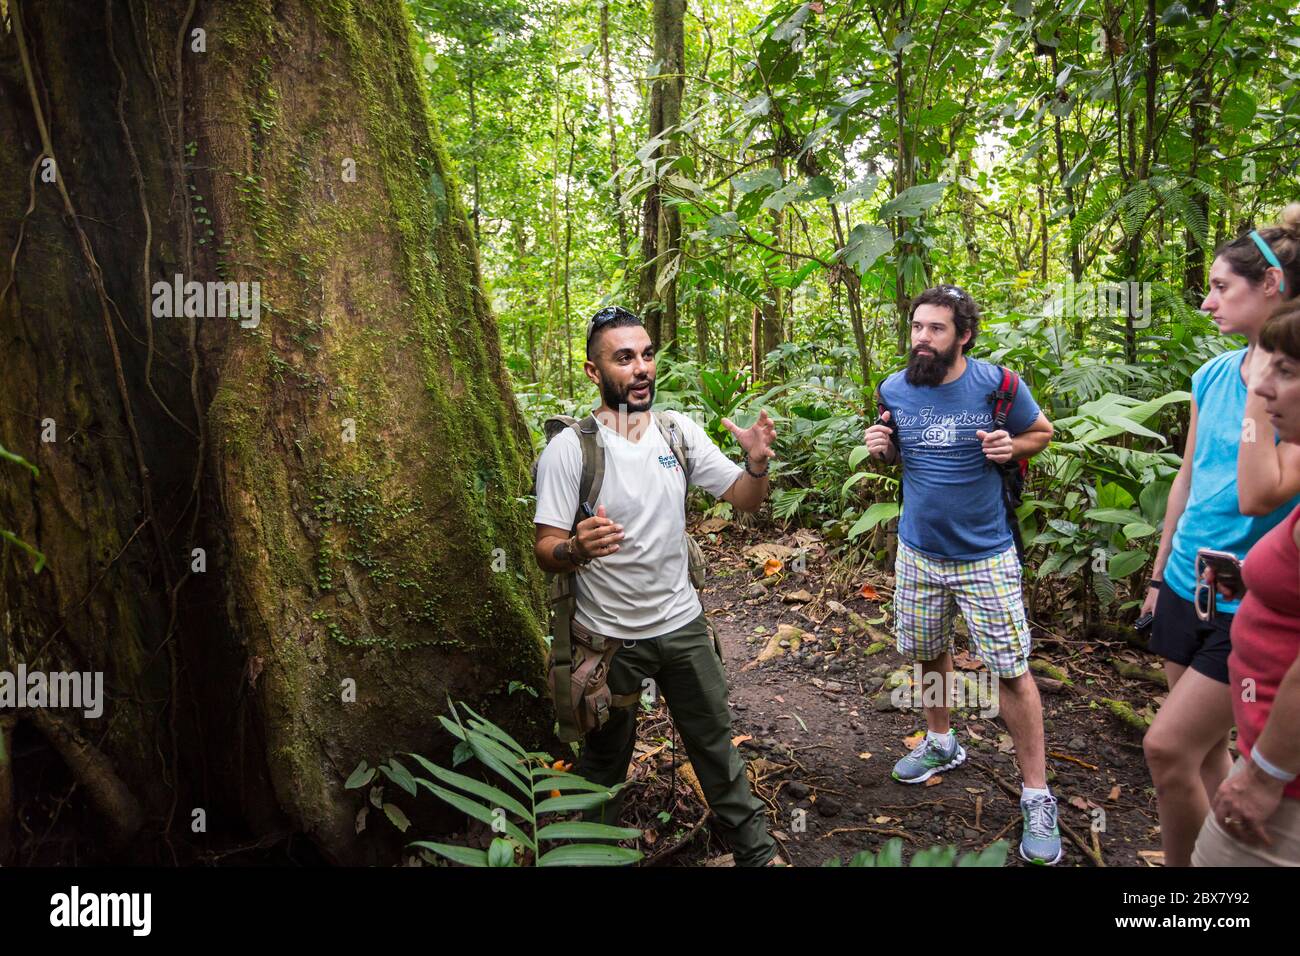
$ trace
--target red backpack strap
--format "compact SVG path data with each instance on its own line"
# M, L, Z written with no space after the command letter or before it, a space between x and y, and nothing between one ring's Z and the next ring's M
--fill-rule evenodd
M1005 367L1000 367L1001 379L999 387L990 394L989 399L993 406L993 426L995 430L1005 429L1008 418L1018 392L1020 378L1016 373Z

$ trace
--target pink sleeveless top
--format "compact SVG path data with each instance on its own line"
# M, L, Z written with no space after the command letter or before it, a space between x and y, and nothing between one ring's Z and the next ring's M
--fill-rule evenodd
M1300 511L1298 507L1290 515L1261 538L1249 551L1243 565L1243 577L1247 590L1232 623L1229 674L1234 716L1238 729L1238 749L1248 756L1270 714L1281 680L1300 655L1300 555L1293 536ZM1284 796L1300 799L1300 777L1285 788ZM1254 681L1252 701L1248 682Z

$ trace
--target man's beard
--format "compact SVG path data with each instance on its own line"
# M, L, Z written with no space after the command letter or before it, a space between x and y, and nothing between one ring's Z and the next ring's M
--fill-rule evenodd
M909 361L906 371L906 381L913 386L936 386L940 384L953 366L960 352L961 345L955 342L947 353L936 352L932 355L921 354L914 347L909 354Z
M654 399L655 385L653 380L638 381L630 382L626 388L619 388L616 384L606 381L602 381L600 390L603 403L609 408L615 411L625 408L628 413L635 413L646 412L651 408ZM649 389L646 401L639 403L635 403L629 400L630 391L642 384L647 384Z

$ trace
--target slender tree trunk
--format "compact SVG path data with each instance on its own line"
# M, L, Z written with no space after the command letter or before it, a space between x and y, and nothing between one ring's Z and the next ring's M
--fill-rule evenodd
M477 246L481 241L480 224L481 194L479 164L478 160L479 152L478 146L479 130L476 103L475 76L473 59L474 47L468 46L466 52L466 57L469 67L467 74L467 90L470 125L470 159L473 206L471 213L474 239Z
M1208 116L1212 95L1212 74L1207 70L1192 81L1196 87L1189 106L1191 125L1191 155L1187 176L1194 181L1198 176L1202 155L1209 142L1209 129ZM1184 298L1191 304L1199 305L1206 291L1206 253L1201 241L1209 236L1198 237L1189 229L1184 231L1185 258L1184 271ZM1188 202L1200 215L1209 230L1209 198L1203 191L1189 191ZM1210 24L1207 34L1213 34L1213 22L1217 8L1215 0L1200 0L1197 16Z
M914 173L911 149L907 137L907 79L904 63L903 49L895 51L895 103L897 128L895 166L895 196L914 185ZM901 241L907 227L906 220L900 217L893 222L896 243L896 300L898 347L900 354L906 354L910 346L910 297L908 293L904 264L913 251L911 244ZM900 0L900 23L905 7L905 0Z
M342 786L357 764L412 750L443 759L449 738L434 727L447 697L481 702L493 718L541 744L549 738L550 714L531 698L506 696L511 679L541 687L541 580L534 567L530 516L515 502L529 490L527 437L501 364L499 332L483 295L472 234L429 118L403 3L377 0L360 7L302 0L150 3L7 0L13 29L0 31L0 60L15 72L0 89L0 285L14 281L0 304L0 441L38 466L41 475L0 480L0 523L49 557L41 573L15 548L0 561L0 610L10 650L34 669L102 672L109 695L99 719L72 711L32 725L79 783L74 805L140 807L145 824L124 858L146 862L193 857L191 822L202 808L208 827L201 849L235 845L286 829L306 835L331 861L391 862L379 827L356 834L364 793ZM200 294L180 316L167 315L175 275L185 282L240 282L245 309ZM43 154L57 161L57 183L28 180ZM10 769L21 781L36 759L10 753ZM83 859L108 852L92 832Z
M569 151L564 196L564 217L565 225L563 290L564 296L565 362L567 386L567 395L574 397L574 373L573 340L570 287L570 264L572 233L571 196L571 188L576 151L576 138L575 125L571 120L566 124L569 134Z
M617 126L615 118L609 45L609 7L608 0L603 1L600 8L600 39L602 58L602 79L610 139L610 156L611 180L613 187L613 198L618 232L620 256L625 261L628 255L628 239L626 217L622 206L621 185L619 179L620 170L617 139Z
M694 298L696 345L698 362L703 366L707 364L710 359L709 317L704 295L697 294Z

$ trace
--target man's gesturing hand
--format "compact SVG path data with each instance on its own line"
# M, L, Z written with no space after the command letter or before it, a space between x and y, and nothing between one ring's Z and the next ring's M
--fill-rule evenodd
M775 426L765 410L761 410L759 417L750 428L742 430L728 418L723 418L722 423L736 438L752 464L760 468L773 456L772 446L776 436Z
M892 433L888 424L874 424L866 429L864 436L864 442L872 456L878 458L888 458L892 442ZM881 420L887 423L890 419L891 414L888 410L881 414Z
M1002 463L1010 460L1013 453L1012 437L1004 430L989 432L978 430L975 435L982 443L983 452L988 460L997 463Z
M585 519L577 525L576 537L576 548L579 557L585 560L607 556L619 550L619 542L624 538L623 527L606 517L605 507L601 504L597 509L596 515Z

